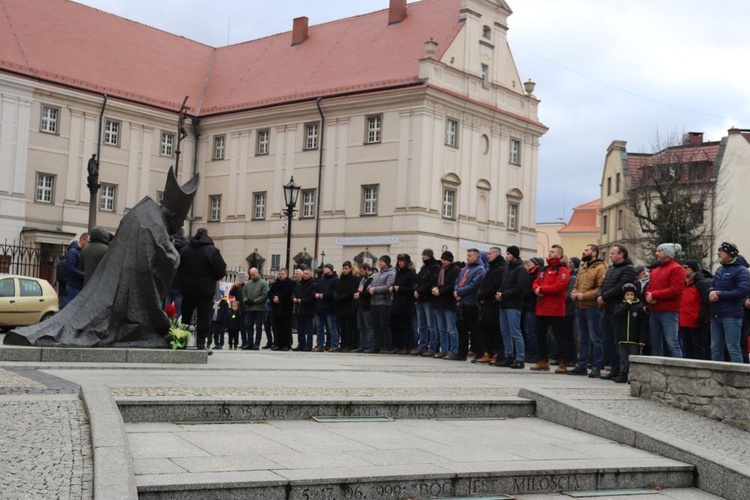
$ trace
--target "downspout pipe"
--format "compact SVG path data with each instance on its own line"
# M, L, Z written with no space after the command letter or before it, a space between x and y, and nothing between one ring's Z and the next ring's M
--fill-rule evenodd
M97 146L96 153L89 161L87 168L88 172L87 185L89 189L89 204L88 229L89 233L96 225L97 209L96 197L100 187L99 180L99 169L101 157L101 146L103 122L103 118L108 99L107 94L102 93L103 100L99 118Z
M319 154L318 179L316 193L316 219L315 232L314 247L313 262L317 263L320 233L320 212L322 193L323 154L325 123L325 118L320 104L322 100L322 97L318 97L316 101L316 106L319 112L321 118Z
M193 168L193 177L198 173L198 168L199 164L198 160L200 129L200 119L196 116L191 120L194 137L194 145ZM191 206L190 219L188 225L187 240L193 233L193 222L195 207L195 201Z

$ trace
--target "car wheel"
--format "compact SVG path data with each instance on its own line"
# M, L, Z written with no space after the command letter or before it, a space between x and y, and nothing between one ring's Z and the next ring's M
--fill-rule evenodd
M43 322L47 320L53 316L55 314L52 312L48 312L43 315L40 321L41 322Z

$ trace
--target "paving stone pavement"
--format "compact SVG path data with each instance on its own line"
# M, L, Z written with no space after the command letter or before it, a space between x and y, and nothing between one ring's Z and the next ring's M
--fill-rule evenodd
M335 397L368 399L429 397L482 399L514 396L522 388L553 391L576 404L595 405L601 412L624 416L645 427L674 428L678 433L684 416L689 420L694 416L672 409L666 415L657 404L631 398L626 387L599 380L504 369L467 363L451 363L415 357L362 355L217 351L207 364L199 366L119 365L92 363L1 363L0 368L0 421L12 423L0 438L0 498L93 498L88 419L78 396L78 384L93 384L111 388L116 398L264 398L268 397L321 399ZM732 459L742 464L748 464L747 434L714 421L716 428L704 427L706 420L695 417L695 440L713 448L724 447ZM669 498L691 500L720 498L695 489L656 491L648 495L633 497L644 500ZM523 500L570 498L563 495L518 495ZM164 458L147 458L140 456L136 460L154 460L164 464ZM278 426L296 426L296 420ZM680 415L678 425L674 425L676 413ZM189 466L189 459L176 460Z
M0 498L9 500L54 498L75 500L93 498L93 465L87 416L82 402L75 396L0 396L0 419L3 423L0 439Z

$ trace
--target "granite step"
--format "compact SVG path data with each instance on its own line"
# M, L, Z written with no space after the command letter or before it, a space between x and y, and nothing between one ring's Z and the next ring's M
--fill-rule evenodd
M275 399L221 398L148 398L116 397L116 401L124 422L245 422L275 420L297 420L315 417L385 417L397 419L474 418L516 418L533 416L535 411L534 402L525 398L509 397L488 400L476 399L470 400L448 399L337 399L333 398L312 400L283 398Z
M299 421L282 420L248 423L200 424L152 423L125 423L133 461L139 499L184 500L212 498L280 500L394 500L493 496L636 488L685 488L694 486L695 467L535 418L512 419L399 419L387 422L362 422L320 423L309 420Z

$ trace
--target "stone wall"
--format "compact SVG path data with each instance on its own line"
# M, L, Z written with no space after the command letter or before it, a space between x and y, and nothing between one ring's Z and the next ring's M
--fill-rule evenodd
M695 413L736 427L750 432L750 365L648 356L631 356L631 366L629 374L631 396L660 401L668 405Z

